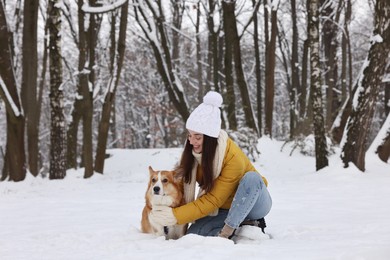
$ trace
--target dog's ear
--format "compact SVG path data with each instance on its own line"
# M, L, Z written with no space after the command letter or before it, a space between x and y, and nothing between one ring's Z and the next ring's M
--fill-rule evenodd
M155 172L151 166L149 166L149 173L152 174Z
M182 182L184 176L184 172L183 168L176 168L174 171L174 178L176 182Z

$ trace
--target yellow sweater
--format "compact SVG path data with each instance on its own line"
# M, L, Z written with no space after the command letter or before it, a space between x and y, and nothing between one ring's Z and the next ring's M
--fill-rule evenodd
M215 179L213 187L210 191L199 198L182 206L173 209L173 212L179 224L185 224L206 216L218 208L229 209L231 206L232 201L237 189L239 182L246 172L253 171L257 171L247 157L237 145L229 138L228 141L220 175ZM200 175L201 167L198 167L197 181L200 181L201 173ZM268 185L266 178L262 177L265 184Z

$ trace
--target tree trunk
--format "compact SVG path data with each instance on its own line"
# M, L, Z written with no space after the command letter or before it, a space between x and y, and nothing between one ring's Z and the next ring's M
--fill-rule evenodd
M259 30L257 12L255 12L253 17L254 29L254 33L253 37L254 41L254 46L255 64L256 86L256 90L257 112L257 119L258 131L260 138L262 135L262 127L263 129L262 122L262 88L261 79L262 81L261 70L260 50L259 43ZM252 0L253 7L255 8L256 4L256 0Z
M7 128L7 136L6 153L4 161L3 175L1 179L4 180L8 177L12 181L21 181L25 179L26 174L26 170L25 166L26 162L25 158L24 139L24 127L25 121L17 89L17 84L15 80L15 76L13 70L12 58L10 44L10 33L7 27L6 17L3 2L0 0L0 97L4 100L6 108Z
M368 136L371 126L372 119L375 107L375 103L386 67L386 63L388 58L385 54L390 52L390 25L388 21L390 20L390 2L387 0L377 0L375 7L375 26L372 39L372 43L365 64L362 75L357 84L357 90L353 98L353 103L352 112L347 125L345 136L345 145L344 143L341 157L345 167L348 167L350 162L354 163L361 171L365 171L365 158Z
M307 85L308 81L308 71L309 65L308 67L309 59L309 35L310 27L309 22L307 22L307 34L303 44L302 67L302 74L301 83L302 83L300 91L298 91L299 99L299 124L303 123L304 119L307 118L312 118L312 109L308 109L308 106L312 103L307 104L307 100L306 102L308 87ZM310 12L308 12L307 16L307 21L312 20ZM306 6L309 6L309 0L306 1ZM303 128L305 127L301 127L299 128Z
M233 50L234 66L236 74L237 80L237 84L241 94L242 108L243 106L244 111L246 126L252 129L257 133L259 132L256 125L255 118L252 107L252 103L249 94L248 85L246 81L243 68L242 69L241 52L240 39L238 34L236 17L234 12L236 5L234 0L231 4L227 4L231 13L232 25L231 29L233 34Z
M300 73L299 69L298 48L298 39L299 33L297 23L297 19L296 2L295 0L291 0L291 6L292 28L292 44L291 49L292 47L291 58L291 82L290 101L291 105L290 112L290 127L291 125L290 133L290 137L293 137L297 135L296 128L299 115L297 115L298 108L297 99L297 93L302 92L299 77Z
M204 90L203 75L202 54L201 42L200 29L200 19L201 15L200 6L200 0L197 4L197 14L195 27L196 35L196 49L197 69L197 75L199 91L198 92L198 100L202 100L202 99L205 94Z
M287 41L287 38L282 25L280 24L278 32L278 45L280 50L281 62L285 70L286 77L285 81L286 83L286 87L289 92L289 100L290 122L290 139L294 138L294 134L297 130L296 124L297 120L296 105L296 89L292 85L290 77L290 73L289 69L291 64L290 53L288 48L289 44Z
M331 123L334 121L336 109L334 104L337 99L337 95L335 94L336 82L338 82L337 65L337 58L336 54L337 48L337 38L338 27L337 25L338 21L335 9L333 4L330 4L328 0L320 0L321 10L321 15L326 18L323 19L322 32L322 40L324 51L324 73L325 83L327 87L326 90L326 124L330 129ZM343 2L340 0L339 3Z
M379 158L383 161L387 163L388 160L390 156L390 114L388 114L386 119L379 132L370 146L370 147L367 152L368 153L373 153L373 152L377 153Z
M27 124L28 161L28 167L33 176L37 176L39 171L38 166L38 158L39 152L38 145L39 121L37 117L38 114L37 107L37 35L38 1L25 1L24 12L23 41L22 58L23 56L22 90L21 92L23 108L25 112L25 117Z
M276 1L274 0L270 2L272 6L271 17L271 33L270 42L265 44L269 45L267 46L266 60L265 91L265 133L271 137L272 137L273 112L275 88L274 84L275 60L275 54L277 31L277 11L278 7L273 5Z
M342 40L341 48L342 54L342 65L340 78L341 82L341 101L343 104L350 94L349 90L353 87L349 84L347 84L347 76L348 72L347 68L348 60L348 50L350 45L349 30L349 26L351 19L351 0L346 0L346 7L344 23L343 27Z
M385 100L384 98L385 104L385 114L388 115L390 114L390 82L387 82L385 85Z
M313 112L311 100L312 100L312 94L308 88L308 82L309 60L310 41L309 37L310 25L308 21L307 24L307 34L303 44L302 66L302 70L301 87L298 91L299 115L298 121L297 132L298 132L305 136L310 134L312 132L311 123L312 125ZM309 11L307 14L307 21L311 20L311 14ZM309 0L307 0L306 5L308 8L309 4ZM307 97L309 91L309 100L307 103Z
M390 156L390 128L387 132L385 139L384 139L382 144L379 147L378 145L377 152L379 157L382 161L387 162Z
M84 94L83 90L88 89L88 77L86 65L87 55L87 44L85 28L85 24L84 13L81 9L84 3L83 0L78 0L78 29L79 33L78 48L79 52L78 71L77 97L74 102L71 116L71 120L68 127L67 136L67 168L77 168L78 164L77 160L78 154L77 150L78 144L77 142L78 138L78 131L80 122L83 116L84 110ZM83 152L81 156L85 156ZM85 161L84 157L82 160Z
M208 65L206 81L206 87L205 92L207 93L210 89L211 91L211 84L213 81L214 87L214 88L219 86L215 84L216 80L214 70L218 69L215 66L215 65L217 61L213 60L218 56L215 55L219 52L216 52L217 48L218 35L217 34L214 29L215 26L214 21L215 9L217 2L218 1L212 0L208 0L208 4L209 8L207 15L208 37L208 51L207 55Z
M80 99L76 99L73 105L73 108L71 116L71 120L68 126L67 135L67 169L72 169L70 168L77 169L78 167L77 157L78 155L77 150L78 130L80 121L82 117L82 102L84 102ZM82 75L79 75L79 79L78 88L80 88L80 83ZM81 97L81 95L79 92L81 90L78 90L78 93Z
M105 155L107 143L108 136L109 124L111 112L113 102L114 102L116 90L119 83L119 81L123 63L125 53L126 41L127 18L128 14L128 1L121 8L121 19L119 32L117 56L116 61L116 65L114 71L115 74L112 77L111 83L109 85L109 89L106 96L104 101L101 120L99 124L99 129L97 149L96 153L95 162L95 172L103 173L104 169Z
M228 5L224 2L222 2L223 14L223 19L225 38L225 45L224 64L225 70L224 75L225 73L226 94L224 96L225 103L226 105L227 117L229 125L229 129L233 130L237 130L237 121L235 111L236 113L236 100L234 90L233 65L233 49L232 42L233 44L232 25L232 19L230 16L231 14L226 10Z
M61 19L60 10L58 4L58 0L49 0L49 18L49 46L50 54L49 52L50 68L50 96L51 118L51 126L50 139L51 143L50 148L50 160L49 179L61 179L65 177L66 173L66 139L65 128L64 105L63 101L64 97L62 89L62 69L61 46Z
M95 14L90 13L89 18L89 26L86 40L88 47L88 69L89 73L88 78L88 83L84 85L85 81L81 86L82 87L83 101L83 157L83 161L85 169L84 174L84 178L88 178L92 176L94 167L93 164L93 145L92 138L93 102L93 98L92 96L95 85L95 50L97 42L98 32L98 21L100 18ZM101 5L98 1L94 0L89 0L90 6L93 7L97 7Z
M223 1L222 3L224 11L227 14L226 17L230 23L227 30L231 30L231 36L233 52L234 64L235 71L237 83L241 94L242 106L244 111L246 126L252 129L257 133L258 133L257 127L254 119L254 115L249 94L248 88L243 69L241 57L241 53L240 40L237 29L237 23L235 13L236 1L229 2ZM228 39L225 40L228 41Z
M40 124L42 111L43 97L44 90L47 84L46 76L48 64L48 54L49 50L48 47L49 43L49 39L46 37L45 38L43 42L43 47L42 54L43 52L42 63L42 69L40 73L39 83L38 86L37 107L37 114L36 116L37 120L36 124L39 126ZM43 155L43 151L39 150L38 161L38 169L42 169L44 163L42 159ZM47 36L48 34L48 19L46 19L44 31ZM48 9L46 12L48 18Z
M384 99L385 115L388 116L390 112L390 64L387 65L386 76L386 80L387 81L383 82L384 90Z
M325 134L325 128L324 123L322 99L321 84L321 73L319 53L319 5L318 0L309 0L308 12L310 13L309 27L310 51L311 52L310 59L311 83L312 100L313 114L313 121L315 141L316 163L316 169L317 171L327 166L328 166L327 149L327 144Z

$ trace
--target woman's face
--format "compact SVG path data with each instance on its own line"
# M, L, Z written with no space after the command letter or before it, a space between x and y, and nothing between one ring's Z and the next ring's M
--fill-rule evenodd
M203 134L199 133L189 130L188 131L188 140L193 147L193 151L196 153L200 153L202 152L203 140Z

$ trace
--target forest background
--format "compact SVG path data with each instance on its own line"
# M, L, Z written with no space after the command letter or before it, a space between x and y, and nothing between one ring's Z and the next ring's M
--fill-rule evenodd
M306 154L305 143L310 140L315 143L316 169L326 168L333 145L342 147L341 159L346 167L351 161L363 172L366 151L376 152L383 161L388 161L390 150L390 68L389 63L390 41L390 4L386 0L366 1L334 0L280 1L156 0L109 0L99 1L68 0L14 1L0 0L0 130L0 164L3 180L21 181L29 174L57 179L66 177L66 169L85 167L84 177L89 178L96 172L103 173L107 148L148 148L181 147L186 137L185 122L192 109L199 104L207 91L216 90L224 96L223 126L253 160L257 157L256 142L263 135L295 143L296 149Z

